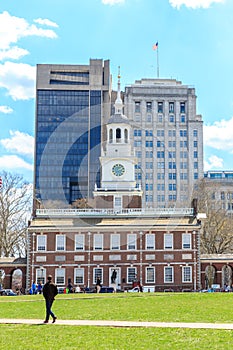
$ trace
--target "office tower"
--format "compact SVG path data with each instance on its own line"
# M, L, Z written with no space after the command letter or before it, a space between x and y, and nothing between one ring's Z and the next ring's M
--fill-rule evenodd
M211 170L213 171L208 171L204 173L204 183L205 189L208 194L211 201L212 208L215 208L216 211L220 209L224 212L231 216L233 215L233 171L228 170L222 171L224 170Z
M135 81L133 85L126 86L124 102L125 108L125 113L131 121L134 131L134 140L135 154L139 162L136 166L136 182L142 186L143 193L142 206L155 208L172 207L189 207L191 202L193 188L195 181L203 177L203 125L201 115L196 115L196 101L195 88L184 85L179 81L171 79L142 79Z
M95 184L100 184L99 159L101 152L102 129L101 125L104 115L109 116L111 83L109 61L100 59L90 59L89 65L70 65L38 64L37 69L36 102L35 160L34 183L35 197L44 203L50 201L61 203L71 203L80 198L89 198L92 194Z

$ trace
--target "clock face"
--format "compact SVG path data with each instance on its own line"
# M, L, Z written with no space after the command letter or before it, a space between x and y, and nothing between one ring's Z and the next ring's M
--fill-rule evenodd
M121 164L115 164L112 168L112 173L116 176L122 176L124 174L125 170L124 166Z

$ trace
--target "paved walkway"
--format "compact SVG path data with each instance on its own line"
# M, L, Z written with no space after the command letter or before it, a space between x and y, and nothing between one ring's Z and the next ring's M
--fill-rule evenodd
M166 328L179 328L202 329L220 329L233 330L233 324L208 323L185 323L181 322L177 323L157 322L143 322L123 321L101 320L57 320L54 325L61 325L84 326L98 326L121 327L143 327ZM0 319L0 324L28 324L39 325L43 324L43 321L38 319Z

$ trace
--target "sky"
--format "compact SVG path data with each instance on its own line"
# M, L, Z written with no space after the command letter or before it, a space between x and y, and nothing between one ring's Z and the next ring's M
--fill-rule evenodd
M113 88L116 90L118 67L121 66L121 87L134 83L138 78L157 78L157 52L151 48L158 41L159 69L159 77L176 79L187 85L195 87L197 98L197 114L202 114L204 135L204 170L233 170L233 28L233 0L227 0L46 0L34 1L24 0L0 0L0 174L3 170L23 175L30 183L33 178L33 159L35 116L35 85L37 64L89 64L89 58L109 59L113 82Z

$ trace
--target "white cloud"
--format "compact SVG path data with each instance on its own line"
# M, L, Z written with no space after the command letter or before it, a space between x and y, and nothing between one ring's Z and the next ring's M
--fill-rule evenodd
M207 146L220 150L229 151L227 152L233 153L233 117L229 120L223 120L215 122L213 125L204 125L203 131L204 133L204 142L205 146Z
M18 47L16 46L13 47L9 49L4 50L0 50L0 59L1 61L7 59L16 59L16 60L21 58L29 54L29 51Z
M219 156L213 155L209 157L207 161L204 162L204 169L205 171L213 169L222 169L223 167L223 159L218 157Z
M124 4L125 2L125 0L102 0L102 3L105 5L109 5Z
M9 114L13 112L13 109L8 106L0 105L0 113L7 114Z
M217 3L223 3L226 1L224 0L169 0L169 3L174 7L178 8L179 9L182 5L186 5L184 6L192 8L194 9L199 8L209 8L212 4Z
M6 150L16 152L19 154L33 157L34 142L34 138L30 135L19 131L14 131L10 130L10 134L11 138L4 139L0 140L0 143L4 146Z
M0 158L0 169L6 170L13 170L20 169L33 170L33 165L26 162L21 158L15 155L6 155L1 157Z
M35 19L34 22L40 24L40 25L44 25L52 27L58 27L58 25L54 22L53 22L48 19L37 18L39 19Z
M11 44L17 43L21 38L29 36L35 36L51 38L53 39L57 37L57 34L53 30L49 29L45 29L39 28L34 24L30 24L23 18L12 16L6 11L0 13L0 49L4 50L9 49Z
M36 68L29 65L21 63L19 64L11 62L6 62L0 66L0 88L4 88L8 90L8 94L15 100L27 100L34 97L35 89L36 72Z

